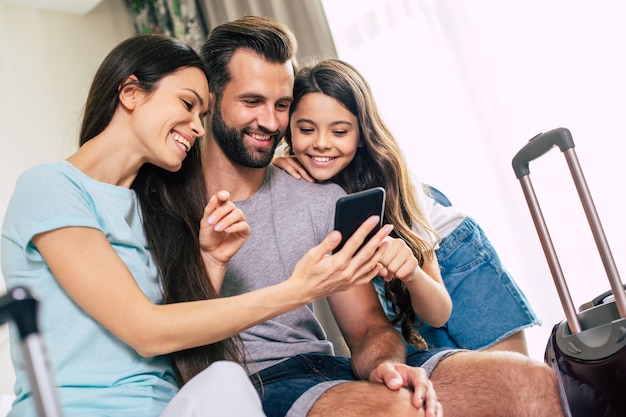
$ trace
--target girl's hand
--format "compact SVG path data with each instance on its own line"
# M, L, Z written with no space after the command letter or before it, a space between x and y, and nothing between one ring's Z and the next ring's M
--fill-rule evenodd
M300 163L295 156L278 156L273 158L272 164L282 169L288 173L292 176L297 179L304 179L309 182L313 183L316 181Z
M434 327L441 327L449 319L452 308L452 301L440 275L435 255L431 254L434 259L420 267L419 263L406 243L403 239L386 238L390 242L390 246L381 257L380 262L383 266L378 274L389 283L394 277L403 281L410 295L411 304L414 312L426 323Z
M388 282L395 278L397 278L405 282L412 280L415 276L415 272L420 268L418 262L409 246L402 239L390 237L386 239L390 242L390 246L383 256L380 261L383 266L380 274L383 279Z
M231 201L229 192L223 190L212 196L205 208L200 226L199 237L199 241L201 252L205 260L210 263L209 267L224 267L232 257L242 246L250 235L250 228L246 221L243 212Z

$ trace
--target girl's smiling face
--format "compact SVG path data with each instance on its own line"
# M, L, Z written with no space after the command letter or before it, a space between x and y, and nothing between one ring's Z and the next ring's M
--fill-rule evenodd
M311 175L318 181L326 181L334 177L340 172L351 162L355 155L359 144L359 128L357 118L337 100L321 93L309 93L302 97L291 117L290 123L292 146L292 150L300 162Z

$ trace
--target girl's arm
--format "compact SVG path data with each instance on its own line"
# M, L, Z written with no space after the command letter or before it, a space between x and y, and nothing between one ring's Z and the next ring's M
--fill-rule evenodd
M378 273L380 266L378 262L387 246L383 241L392 227L382 228L366 245L374 255L365 257L362 250L355 254L366 236L376 226L377 218L362 225L339 253L328 255L339 243L339 233L334 231L301 258L289 279L271 287L232 297L162 305L155 305L147 298L124 263L101 231L85 227L65 227L36 235L32 240L59 282L71 298L96 320L143 356L153 356L212 343L232 336L248 328L335 292L368 282Z
M413 311L425 322L434 327L440 327L449 319L452 309L452 302L449 294L443 283L436 256L431 252L430 261L426 262L420 268L419 263L406 243L401 239L395 239L389 238L392 242L391 246L385 254L381 262L385 268L380 273L387 282L396 277L404 282L410 294Z
M272 164L282 169L288 173L292 176L297 179L304 179L309 182L313 183L316 181L300 163L295 156L275 156L272 161Z

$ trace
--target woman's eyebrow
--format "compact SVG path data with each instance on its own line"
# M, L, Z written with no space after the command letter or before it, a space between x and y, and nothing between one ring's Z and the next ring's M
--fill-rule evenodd
M205 105L204 104L204 101L202 97L194 90L189 88L185 88L184 90L188 91L194 94L197 98L201 106Z

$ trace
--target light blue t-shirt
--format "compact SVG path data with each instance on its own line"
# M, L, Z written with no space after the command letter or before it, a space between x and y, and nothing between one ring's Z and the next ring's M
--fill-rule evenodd
M26 286L40 302L38 315L40 327L64 416L158 416L177 391L178 387L167 356L145 358L112 334L72 301L54 277L31 240L36 234L68 226L94 228L102 231L131 272L141 288L153 303L162 303L162 295L156 266L147 248L138 201L134 191L92 179L66 161L32 167L20 176L8 206L2 228L1 252L2 272L8 288ZM35 409L16 329L11 328L11 354L16 374L15 394L16 400L9 415L24 417L35 416Z

